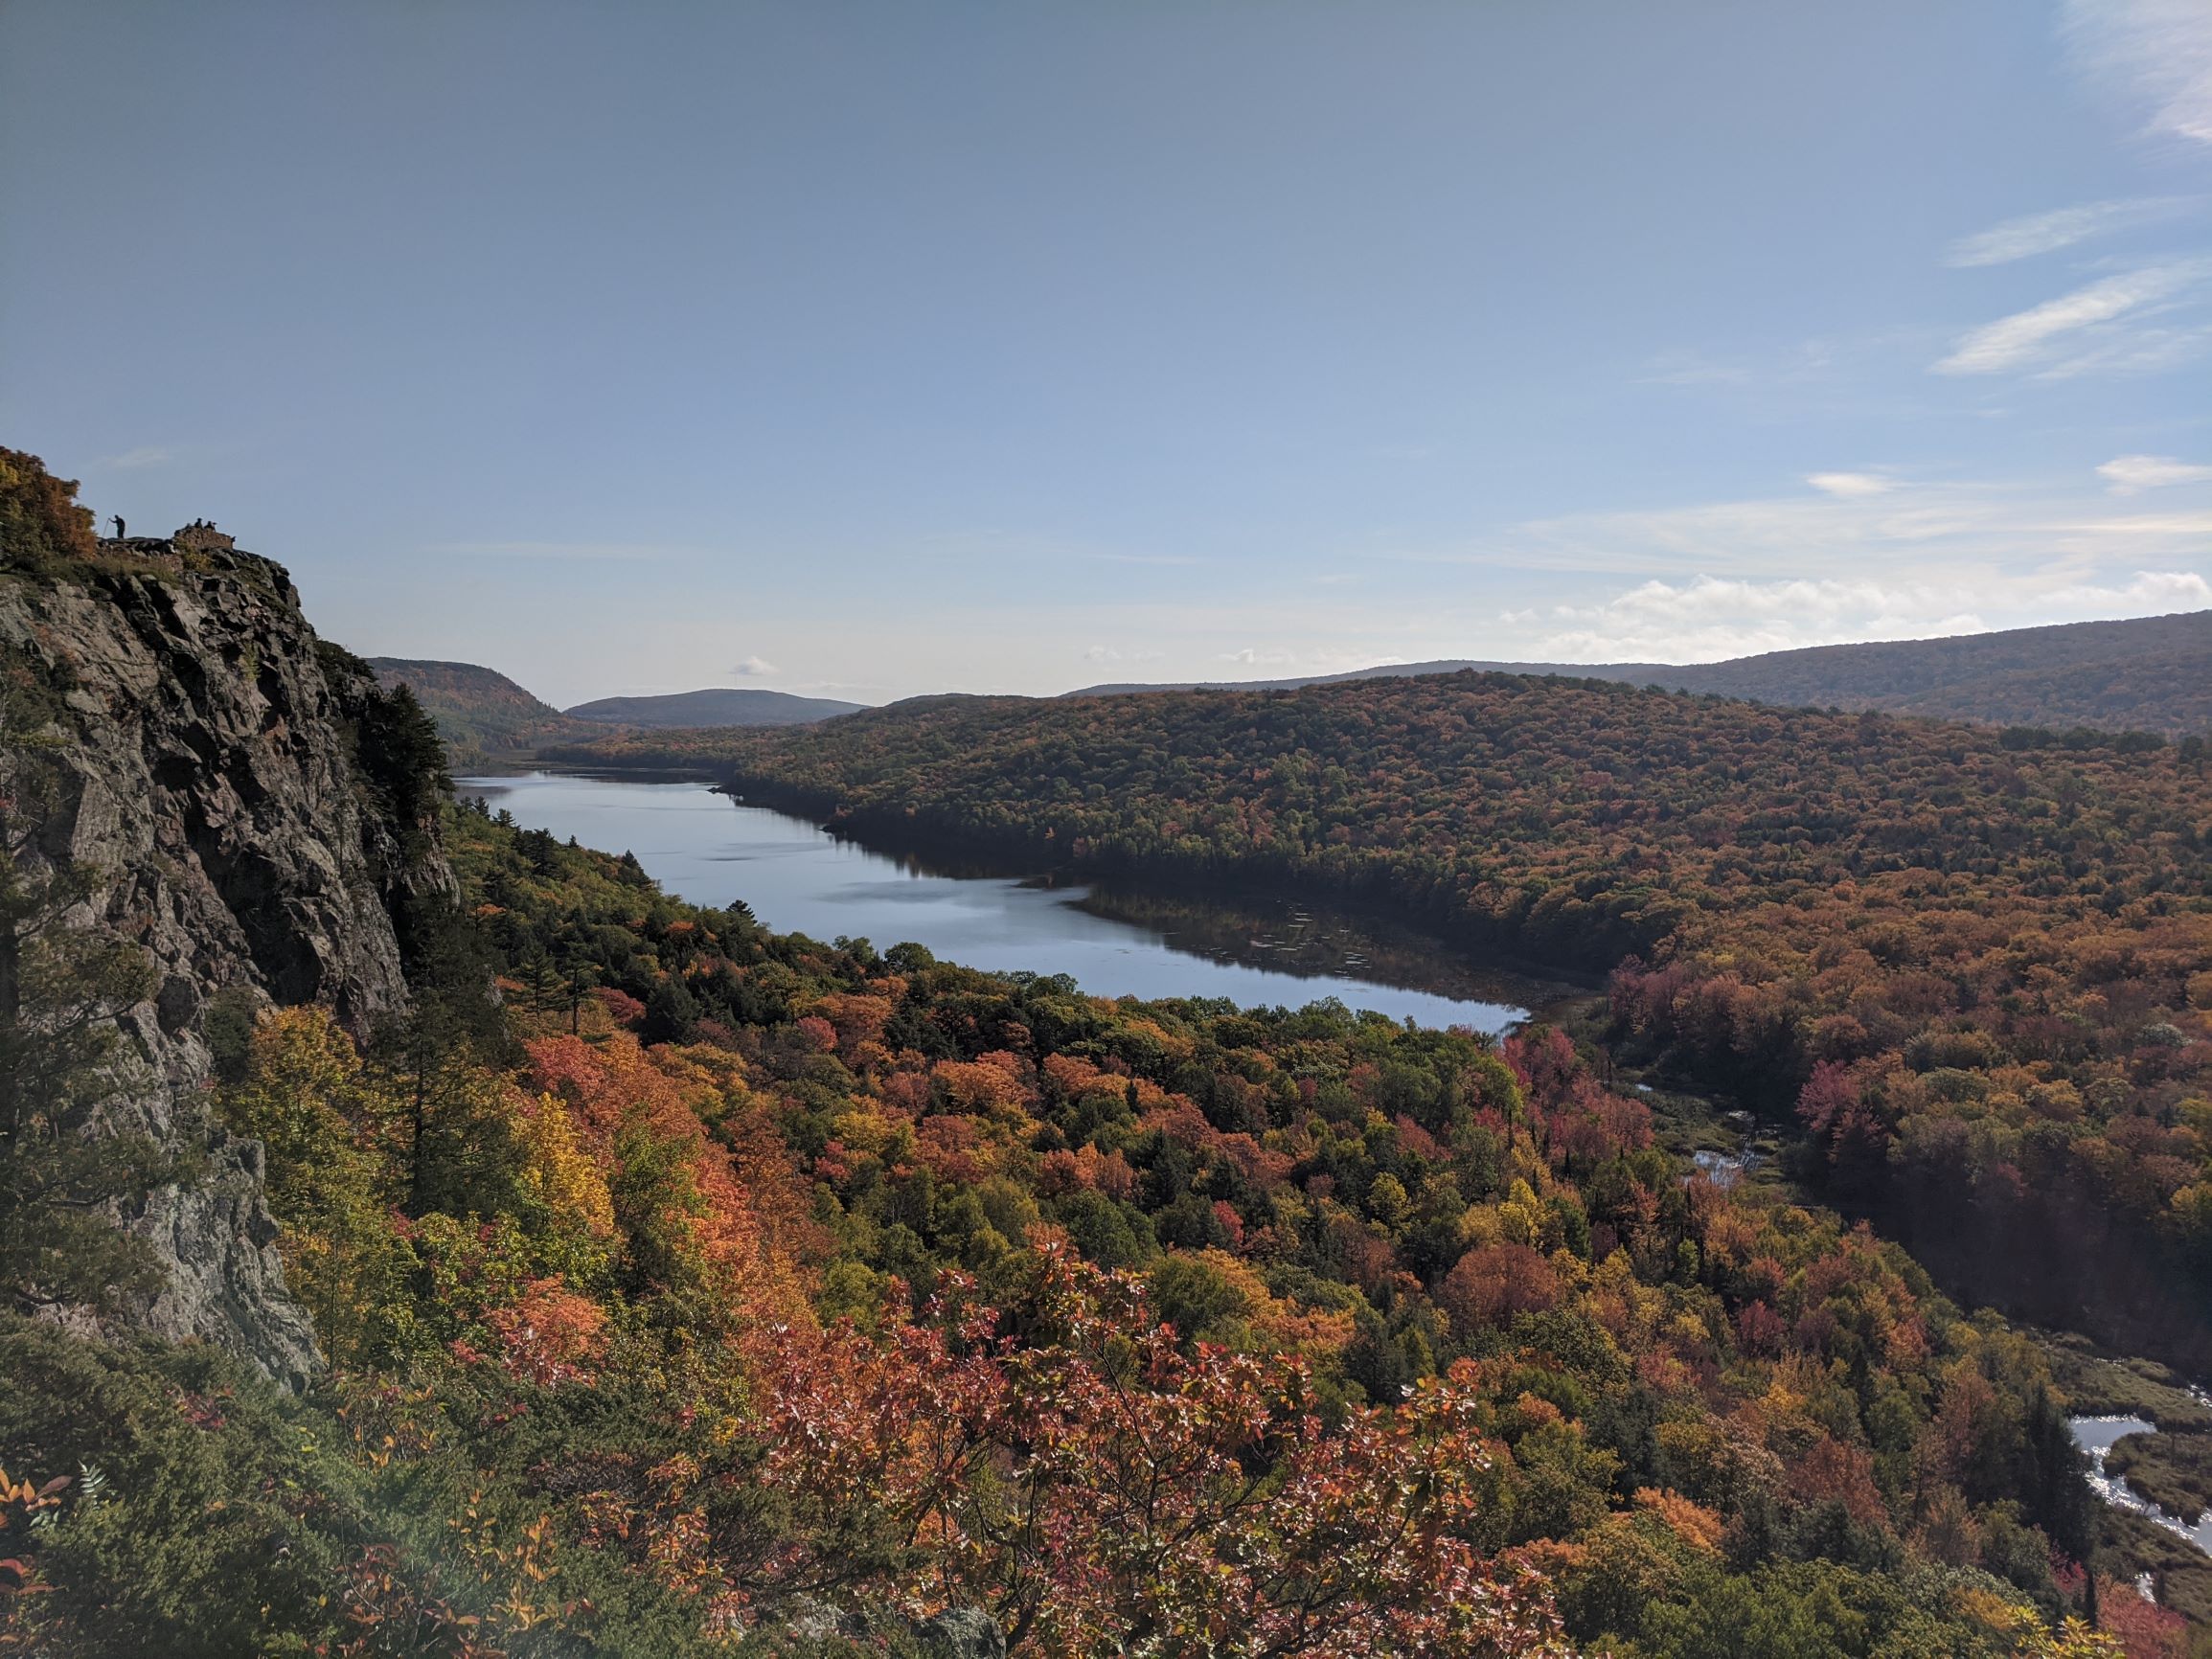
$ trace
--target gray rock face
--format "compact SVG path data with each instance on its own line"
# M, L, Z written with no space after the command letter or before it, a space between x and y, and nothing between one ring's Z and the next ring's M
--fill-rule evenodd
M58 736L64 804L48 821L43 855L98 870L96 888L66 922L128 938L149 955L156 989L147 1001L115 1013L123 1041L107 1123L143 1128L171 1146L205 1143L207 1177L189 1190L166 1189L127 1222L155 1246L169 1284L139 1321L154 1334L212 1341L294 1384L320 1366L308 1323L285 1291L257 1143L208 1130L203 1102L212 1066L203 1025L212 998L226 992L266 1004L322 1003L356 1034L405 1001L399 953L387 905L403 885L452 883L444 866L403 868L393 828L382 823L349 748L348 714L376 690L340 659L325 661L283 567L209 537L181 534L178 540L105 544L141 566L132 572L88 566L81 578L0 580L0 646L40 659L69 685Z
M924 1651L941 1659L1003 1659L1007 1651L1004 1636L995 1621L979 1608L955 1606L941 1611L923 1624L918 1632Z
M768 1622L782 1635L807 1643L841 1642L880 1647L887 1642L902 1642L929 1659L1005 1659L1007 1648L1004 1634L988 1612L972 1606L951 1606L924 1619L908 1618L882 1606L841 1607L816 1598L801 1596L785 1603Z

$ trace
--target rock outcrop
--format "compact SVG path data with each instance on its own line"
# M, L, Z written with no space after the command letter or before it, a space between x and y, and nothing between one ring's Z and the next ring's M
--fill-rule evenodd
M62 689L60 719L40 740L63 782L35 855L95 872L91 892L65 920L133 941L151 960L155 989L145 1002L115 1013L123 1043L105 1125L145 1129L168 1146L204 1150L202 1179L158 1192L127 1223L150 1242L167 1275L166 1288L136 1319L150 1333L213 1342L295 1384L320 1365L309 1325L284 1289L258 1145L210 1125L204 1102L213 1065L206 1020L214 1006L322 1003L356 1034L403 1005L406 992L391 909L405 890L451 884L451 875L407 826L395 824L354 750L363 716L382 694L362 665L317 641L285 569L196 526L171 539L103 543L101 560L57 573L0 579L0 651Z

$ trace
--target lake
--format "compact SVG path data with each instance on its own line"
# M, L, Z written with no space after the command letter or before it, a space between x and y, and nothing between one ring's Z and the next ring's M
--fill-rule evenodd
M913 941L944 959L987 970L1068 974L1084 991L1103 996L1226 998L1243 1006L1302 1006L1324 998L1432 1026L1462 1025L1495 1034L1524 1017L1529 1007L1564 989L1481 967L1437 942L1290 901L1243 896L1220 902L1048 883L1015 872L957 873L912 855L891 855L830 834L811 821L734 801L701 782L535 774L461 779L458 789L512 815L520 824L608 852L629 852L666 890L691 902L718 907L741 899L764 925L823 940L866 939L879 949Z

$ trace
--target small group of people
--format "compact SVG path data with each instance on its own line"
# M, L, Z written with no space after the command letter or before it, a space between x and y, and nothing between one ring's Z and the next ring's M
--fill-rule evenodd
M212 521L200 517L176 533L179 537L186 537L196 532L204 532L212 534L218 534ZM119 541L126 538L126 526L125 518L119 514L111 514L108 519L114 527L114 534L112 538Z

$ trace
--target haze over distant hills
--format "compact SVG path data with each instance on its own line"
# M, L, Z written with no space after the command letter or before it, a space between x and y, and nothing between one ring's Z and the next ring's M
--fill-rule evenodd
M1697 665L1629 663L1591 665L1450 660L1380 666L1346 673L1264 681L1098 685L1068 695L1099 695L1172 690L1276 688L1475 670L1619 680L1783 705L1865 709L1997 723L2150 730L2177 736L2212 729L2212 610L2123 621L2083 623L1932 639L1814 647Z
M712 688L680 693L603 698L578 705L565 712L569 718L603 725L622 725L659 728L688 727L803 725L858 711L866 705L840 700L808 697L761 689Z
M598 699L563 713L496 670L474 664L382 657L368 659L386 689L403 683L410 686L445 739L453 766L461 769L526 757L543 745L604 738L610 727L640 728L787 725L805 724L855 711L864 705L760 690L712 689L675 694Z
M1272 689L1471 670L1615 680L1780 705L1865 709L1999 724L2154 731L2175 738L2212 730L2212 610L2114 622L2093 622L1933 639L1815 647L1698 665L1520 663L1455 659L1376 667L1345 673L1256 681L1099 685L1065 694L1073 696L1213 689ZM515 759L550 746L592 742L618 730L806 725L857 712L867 705L757 689L713 688L679 693L601 698L559 711L495 670L470 664L378 658L371 662L384 684L409 683L445 736L457 767Z

